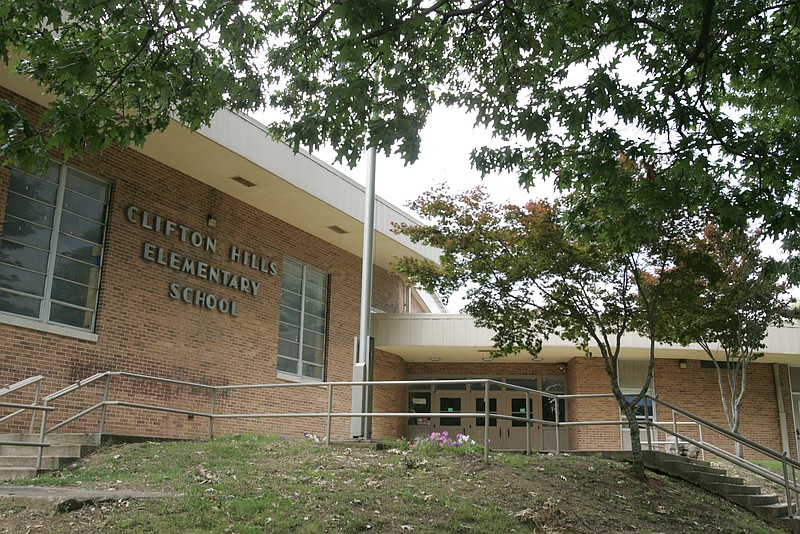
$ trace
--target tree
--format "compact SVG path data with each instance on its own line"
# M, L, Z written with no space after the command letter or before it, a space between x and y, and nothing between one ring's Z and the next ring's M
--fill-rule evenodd
M396 151L412 162L419 152L419 131L434 104L458 105L475 112L477 122L493 129L501 146L477 148L472 161L484 173L499 170L517 172L526 186L543 176L554 177L562 190L603 184L614 178L616 161L621 153L647 167L649 175L668 175L702 191L685 209L703 207L716 212L723 227L746 227L750 220L762 218L768 235L783 238L788 251L798 250L800 214L796 194L800 172L800 71L794 67L800 47L800 3L771 0L612 1L505 1L501 0L435 1L342 0L309 2L283 11L280 38L271 41L267 57L282 85L270 93L270 104L287 112L291 118L275 129L295 146L316 147L329 140L343 159L354 163L365 145ZM670 200L663 196L650 199L655 208Z
M466 285L468 302L465 311L475 318L477 325L495 330L495 357L526 350L536 355L542 348L542 341L555 334L571 342L591 357L590 344L597 346L610 381L611 390L630 428L635 474L643 478L644 472L636 408L648 390L654 362L654 342L651 336L650 365L645 386L632 398L626 398L618 386L617 371L622 335L633 330L636 323L654 324L659 318L657 284L650 283L647 296L639 296L646 273L651 281L661 278L671 264L666 259L671 250L669 235L653 241L650 247L628 252L610 248L605 242L571 235L562 205L530 201L525 206L497 205L489 201L481 188L453 196L442 187L427 193L411 205L434 225L399 225L396 230L414 240L443 250L440 263L404 257L395 269L427 290L440 292L446 296Z
M256 10L248 10L242 3L225 0L205 0L201 2L183 2L174 0L129 2L19 0L0 4L0 57L19 74L30 78L53 98L40 121L8 100L0 100L0 163L28 167L46 161L48 149L59 149L65 158L98 151L114 143L123 147L133 143L141 145L150 133L165 129L172 115L194 130L207 123L215 112L224 108L243 112L261 107L265 74L254 61L269 31L268 21Z
M708 225L702 234L691 240L681 260L673 271L673 277L662 286L662 302L670 311L658 328L658 338L663 341L684 344L697 343L712 361L716 369L723 408L730 431L739 434L741 419L741 408L745 399L748 364L761 356L768 327L780 325L784 318L791 314L790 303L784 283L785 267L780 261L764 256L759 246L761 240L758 232L733 231L723 232L717 226ZM744 453L741 444L736 442L736 453L741 458Z
M495 132L499 146L476 148L472 161L482 172L515 171L526 186L541 177L554 177L562 190L603 184L613 177L617 158L623 153L654 175L667 175L704 191L686 209L703 207L717 211L723 228L744 227L752 220L763 218L765 231L792 251L800 249L800 211L795 193L800 175L800 71L794 67L800 46L800 2L775 0L599 1L411 0L274 0L185 2L145 0L137 3L25 0L0 6L0 52L7 64L10 52L24 58L17 68L55 96L42 124L6 102L1 107L0 149L6 163L18 162L47 148L60 148L67 156L117 143L141 143L151 131L165 128L170 112L194 129L222 107L245 111L263 102L286 113L289 118L272 126L272 132L297 148L333 144L340 158L354 164L367 145L398 153L410 163L420 154L419 132L434 104L462 106ZM664 196L650 199L656 209L666 200Z

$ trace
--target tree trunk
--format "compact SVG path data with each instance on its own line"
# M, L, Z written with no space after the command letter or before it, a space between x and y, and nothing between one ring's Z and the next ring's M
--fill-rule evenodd
M641 480L645 479L645 474L642 448L641 444L639 426L639 422L636 416L634 408L629 402L625 402L622 407L626 417L630 434L633 473L635 477Z

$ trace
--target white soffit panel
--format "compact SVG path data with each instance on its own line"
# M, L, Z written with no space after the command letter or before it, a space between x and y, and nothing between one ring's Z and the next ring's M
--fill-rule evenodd
M491 330L476 327L473 317L456 314L374 314L373 319L373 333L376 339L376 347L399 355L408 361L427 362L432 356L444 361L463 362L482 361L493 347ZM788 326L780 328L774 327L769 328L764 358L758 362L773 363L800 364L800 327ZM545 361L566 361L582 354L574 345L559 338L551 337L545 344L540 357ZM634 333L629 333L622 337L622 357L628 359L645 359L649 357L649 340ZM656 358L673 358L704 359L708 358L697 344L686 347L656 344ZM525 353L499 359L498 362L531 362L531 355ZM597 347L589 346L595 357L600 357Z

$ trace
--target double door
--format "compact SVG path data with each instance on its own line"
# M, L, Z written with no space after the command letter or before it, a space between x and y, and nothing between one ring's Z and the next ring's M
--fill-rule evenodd
M432 402L434 412L448 413L448 416L432 417L432 430L436 432L447 431L452 439L460 432L480 443L484 443L485 433L485 416L463 416L462 413L485 413L485 393L482 387L473 389L453 390L434 390ZM556 427L520 420L512 420L490 416L488 432L489 448L493 450L524 451L528 446L528 436L530 432L530 447L539 450L556 450ZM520 418L543 419L543 410L547 411L545 404L551 401L534 394L528 399L525 393L516 390L496 388L489 391L489 414L509 415ZM562 432L562 447L566 447L566 428Z

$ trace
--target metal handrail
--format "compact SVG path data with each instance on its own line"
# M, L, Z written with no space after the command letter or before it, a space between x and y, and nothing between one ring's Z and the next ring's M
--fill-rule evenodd
M414 412L333 412L333 389L364 386L469 385L483 386L485 412L425 412L426 417L484 417L484 456L488 460L488 435L491 419L518 421L526 423L528 434L527 449L530 453L530 433L532 424L561 428L577 426L625 425L625 420L589 421L561 421L560 403L555 402L555 422L533 418L527 408L525 416L491 413L489 409L490 386L494 385L525 393L529 402L532 395L552 399L614 398L613 394L577 394L561 395L486 378L465 379L327 382L230 385L219 386L117 371L100 373L70 385L45 397L43 405L34 408L43 413L39 444L43 444L47 434L101 409L100 428L103 434L107 408L111 406L150 410L209 418L209 437L214 435L214 423L215 419L260 418L326 418L326 442L331 444L331 420L335 417L416 417L421 414ZM672 430L664 421L656 421L646 416L639 424L648 431L648 444L652 450L653 443L649 433L654 429L716 455L786 488L787 500L791 510L791 491L800 499L800 487L789 481L788 473L783 477L737 457L707 442L702 436L702 428L706 427L726 437L751 448L767 457L782 461L785 469L792 468L792 479L800 463L726 429L654 396L646 395L646 398L673 411ZM261 389L310 388L327 388L327 406L325 411L281 413L218 413L216 400L219 392ZM109 399L112 377L123 377L197 388L210 393L210 409L206 411L184 409ZM47 429L47 414L54 409L49 404L84 387L104 379L103 400L79 412ZM677 425L696 424L700 430L700 439L696 440L677 431ZM556 430L556 450L561 453L560 433ZM691 420L687 422L674 420L676 413ZM37 467L41 467L42 449L40 445Z
M55 409L51 407L46 407L39 405L34 404L32 405L26 404L12 403L0 402L0 407L9 408L21 408L17 412L22 412L28 410L47 411L51 411ZM0 422L10 417L15 414L11 414L2 418L0 418Z
M332 412L333 387L404 385L436 385L483 384L485 397L485 413L459 413L459 417L484 417L484 442L488 444L489 421L492 417L526 422L528 429L528 451L530 451L530 425L535 423L557 425L557 423L543 421L539 423L528 415L524 417L490 413L488 400L492 384L525 392L529 396L533 394L549 398L558 398L558 395L486 378L475 379L425 380L327 382L303 383L257 384L216 386L133 373L108 371L71 384L45 397L43 406L47 407L50 403L97 381L105 379L104 400L93 405L49 428L47 426L47 409L43 414L40 430L40 441L43 442L46 435L101 408L100 431L102 435L108 406L117 406L183 414L209 418L209 436L213 437L213 423L215 419L286 417L327 417L327 440L330 444L330 422L332 417L412 417L419 414L412 412L376 412L368 413ZM273 413L261 413L221 414L215 413L216 392L235 390L295 388L299 387L320 387L328 389L328 408L325 412L277 414ZM111 377L126 377L205 389L211 392L211 411L207 413L193 410L186 410L121 401L112 401L108 399ZM36 467L41 469L42 451L40 448ZM434 413L429 416L447 416L449 413ZM488 446L484 455L488 461ZM555 439L559 442L558 431ZM557 419L559 409L556 405Z
M49 402L57 399L89 384L94 382L99 379L114 373L112 372L105 372L103 373L98 373L86 379L77 381L55 392L48 395L44 398L44 402Z
M45 378L41 375L36 375L19 381L13 384L0 388L0 396L3 396L14 391L21 389L28 386L32 384L39 383Z
M783 478L770 471L726 451L702 439L698 441L679 433L673 428L672 430L649 421L646 424L694 445L702 450L710 452L755 474L780 485L784 488L789 517L793 517L795 506L800 507L800 487L796 482L796 471L800 466L800 462L789 457L787 452L781 454L758 443L678 407L655 396L646 395L654 402L666 407L698 424L702 432L702 428L706 427L729 439L746 446L768 457L781 462L783 470ZM788 471L791 467L792 481L790 481ZM795 497L793 505L792 493Z
M41 391L41 383L44 379L44 375L35 375L19 381L15 383L0 389L0 397L22 389L31 385L35 385L34 400L32 405L17 404L11 403L0 403L0 407L18 408L17 410L0 418L0 423L10 419L27 411L32 409L29 431L32 434L35 424L36 410L42 410L42 407L37 407Z
M707 427L723 435L728 438L743 444L759 452L776 460L782 460L782 455L756 442L738 434L736 434L727 429L707 420L693 414L657 397L658 396L646 396L653 400L653 401L666 407L697 423ZM789 458L788 462L796 468L800 468L800 462Z

